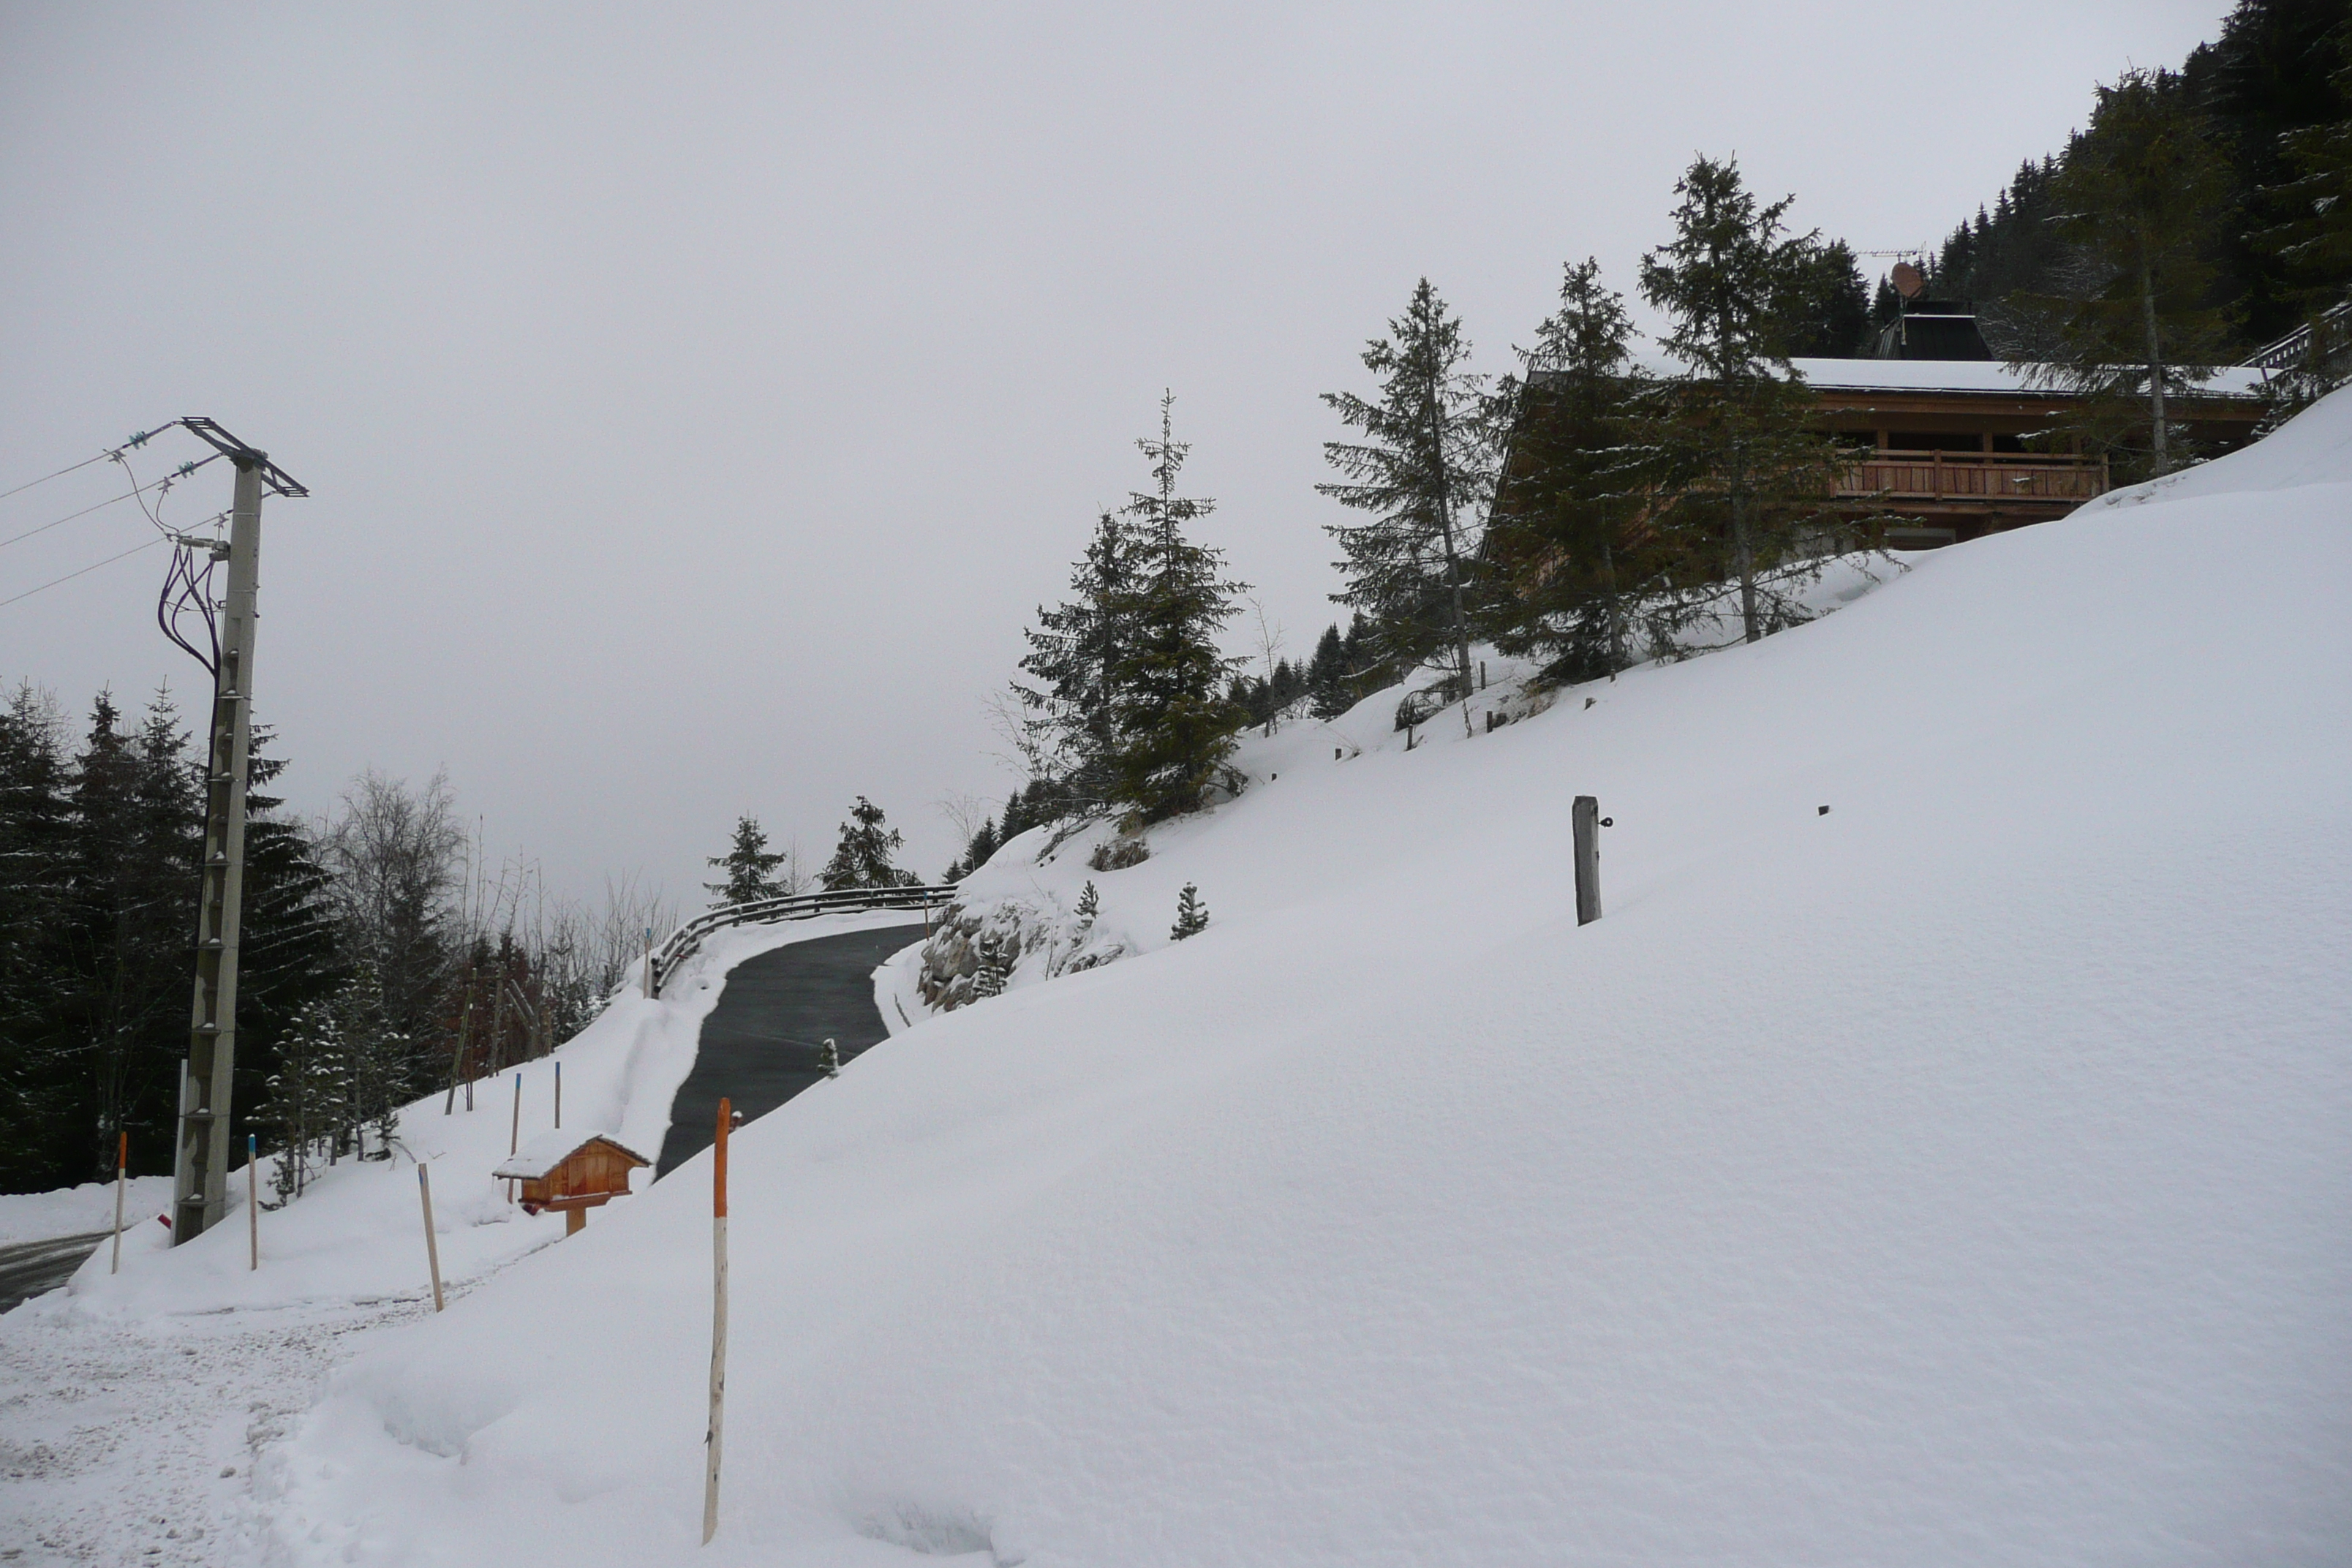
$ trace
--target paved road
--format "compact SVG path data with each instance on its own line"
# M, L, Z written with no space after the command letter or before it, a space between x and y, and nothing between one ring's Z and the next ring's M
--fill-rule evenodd
M111 1231L53 1237L0 1247L0 1312L8 1311L26 1300L64 1284L96 1247L109 1238Z
M656 1165L661 1176L710 1145L714 1138L718 1099L727 1095L747 1121L764 1114L821 1079L816 1066L823 1038L833 1037L844 1063L887 1036L873 998L872 971L887 958L919 939L925 927L917 923L822 938L781 948L746 961L730 971L719 1002L702 1026L696 1064L675 1097L671 1124Z

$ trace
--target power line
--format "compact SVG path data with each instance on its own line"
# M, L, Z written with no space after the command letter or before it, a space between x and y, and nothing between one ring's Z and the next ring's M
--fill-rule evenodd
M120 447L112 448L52 473L0 492L0 500L98 462L118 457L122 450L142 447L149 439L180 424L178 419L152 429L137 433Z
M215 458L217 455L185 464L169 475L59 519L0 541L0 549L141 494L145 491L170 485ZM100 461L115 455L110 453L101 455Z
M0 600L0 607L5 607L46 590L147 549L167 542L165 538L160 536L147 540L130 549L4 600Z

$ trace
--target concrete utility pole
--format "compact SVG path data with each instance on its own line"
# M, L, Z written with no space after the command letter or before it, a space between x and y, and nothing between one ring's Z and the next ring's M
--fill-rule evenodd
M249 749L260 506L264 489L291 498L309 494L258 451L238 441L209 419L190 417L182 424L232 460L236 473L227 553L227 585L219 625L215 693L205 765L205 821L191 1037L175 1149L173 1244L181 1245L221 1219L226 1205L235 1046L235 1020Z

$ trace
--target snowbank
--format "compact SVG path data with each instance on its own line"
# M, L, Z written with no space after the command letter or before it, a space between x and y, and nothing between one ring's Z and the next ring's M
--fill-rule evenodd
M122 1272L110 1275L110 1249L102 1247L77 1272L64 1297L27 1304L27 1310L131 1318L410 1298L428 1291L416 1165L430 1165L439 1263L448 1285L466 1286L564 1237L562 1215L525 1215L491 1172L509 1156L517 1078L520 1079L521 1137L528 1142L551 1126L557 1063L562 1063L564 1128L604 1131L631 1149L659 1149L677 1088L691 1068L702 1020L717 1002L728 969L757 952L836 932L905 922L904 912L880 911L725 931L714 936L653 1003L627 989L586 1029L548 1057L476 1085L471 1110L461 1089L449 1113L445 1094L430 1095L402 1110L394 1161L344 1162L316 1175L299 1199L260 1215L261 1268L250 1269L242 1163L230 1178L231 1215L190 1243L175 1248L154 1215L169 1206L170 1180L163 1177L159 1196L127 1222ZM266 1206L274 1161L266 1158L257 1174ZM616 1203L598 1212L592 1229L627 1205ZM640 1192L650 1183L650 1171L635 1173Z
M278 1555L291 1563L817 1564L977 1552L1000 1564L1864 1563L2339 1563L2352 1524L2352 811L2350 492L2336 479L2281 489L2259 449L2227 470L2236 489L2112 509L1942 552L1843 613L1756 646L1630 674L1473 742L1438 726L1409 754L1373 733L1278 736L1262 784L1215 814L1156 834L1150 861L1096 879L1108 921L1150 942L1190 879L1213 911L1202 936L911 1026L734 1140L727 1483L718 1542L698 1546L710 1282L708 1155L356 1363L264 1468ZM1569 895L1570 798L1584 792L1605 807L1605 920L1579 929ZM2339 395L2294 442L2341 443L2352 406Z
M0 1246L111 1229L115 1220L116 1185L110 1181L39 1193L0 1195ZM170 1208L173 1183L169 1176L146 1176L128 1181L123 1196L123 1221L126 1230Z

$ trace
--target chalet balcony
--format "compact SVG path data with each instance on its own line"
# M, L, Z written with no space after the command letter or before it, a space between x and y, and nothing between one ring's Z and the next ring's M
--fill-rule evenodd
M1879 449L1857 463L1838 479L1835 493L1838 499L1999 510L2012 507L2074 506L2105 494L2110 486L2106 459L2069 454L1985 453Z

